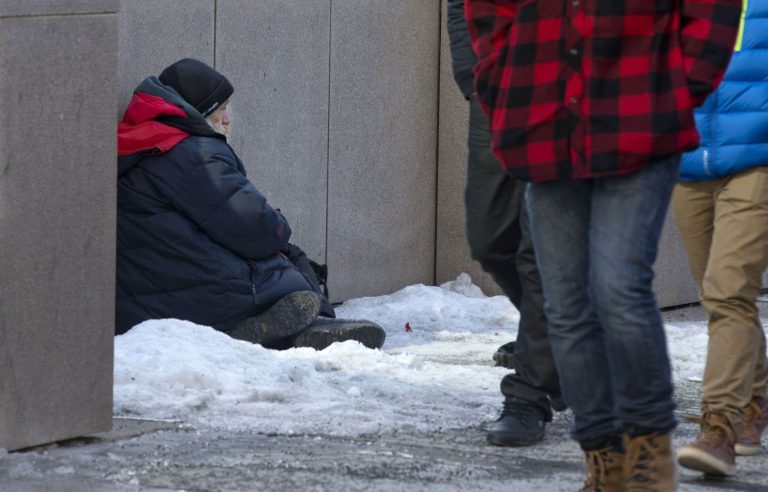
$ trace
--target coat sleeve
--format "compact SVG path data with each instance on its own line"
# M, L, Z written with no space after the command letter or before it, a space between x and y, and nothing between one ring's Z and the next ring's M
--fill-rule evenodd
M695 106L700 106L721 81L731 56L737 35L742 9L742 0L683 0L681 15L681 43L689 89Z
M456 82L465 98L469 98L475 92L472 71L476 61L469 36L465 15L465 0L448 0L447 13L447 29L450 40L450 49L452 64L453 75Z
M237 159L227 151L206 156L198 154L192 164L182 156L154 169L155 181L171 204L214 241L245 259L260 259L274 255L287 245L291 234L291 230L284 216L268 204L266 199L237 167Z
M493 102L487 100L489 93L493 91L494 83L491 79L501 53L505 48L508 42L508 35L516 15L516 0L466 0L465 11L467 26L477 62L474 68L475 86L478 93L480 102L487 106L492 106Z

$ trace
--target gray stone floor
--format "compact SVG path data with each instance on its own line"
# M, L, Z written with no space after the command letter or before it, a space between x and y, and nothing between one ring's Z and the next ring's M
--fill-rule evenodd
M425 434L395 433L347 438L307 435L291 437L243 432L218 432L194 430L180 423L117 419L112 433L0 456L0 491L25 492L50 491L58 492L220 491L512 491L577 491L583 479L582 457L576 445L567 438L570 414L559 414L548 428L545 442L534 447L513 449L487 446L482 428L470 428ZM681 472L681 491L731 490L738 491L768 491L768 455L764 454L739 460L738 476L727 480L705 480L695 473ZM676 391L680 415L696 411L699 395L698 383L687 383ZM668 322L705 319L699 307L695 306L664 312ZM675 443L679 445L695 437L696 426L683 420L675 433ZM761 303L763 317L768 319L768 303Z

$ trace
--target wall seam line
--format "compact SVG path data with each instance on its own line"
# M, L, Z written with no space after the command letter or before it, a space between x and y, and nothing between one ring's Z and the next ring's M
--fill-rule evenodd
M332 73L331 69L332 31L333 0L329 0L329 15L328 56L328 73L327 104L326 144L326 178L325 223L325 263L328 265L329 251L330 206L330 169L331 135L331 81Z
M441 89L441 65L443 22L443 0L438 3L438 10L437 49L437 64L436 117L435 150L434 160L435 164L434 213L433 252L433 277L432 281L433 285L437 285L438 269L438 243L439 221L439 198L440 158L440 111Z
M109 16L116 15L120 12L114 11L115 12L106 11L101 12L93 12L71 13L61 13L39 14L24 14L0 16L0 20L15 19L27 19L42 18L65 17L80 17Z
M214 12L213 13L213 67L218 69L217 64L217 45L218 11L218 0L214 0L213 7Z

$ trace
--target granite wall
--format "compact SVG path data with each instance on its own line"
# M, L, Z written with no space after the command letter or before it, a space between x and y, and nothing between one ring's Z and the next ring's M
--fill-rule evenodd
M0 448L15 449L104 430L111 428L114 306L115 172L117 77L117 0L80 0L68 2L49 0L4 0L0 5L0 127Z

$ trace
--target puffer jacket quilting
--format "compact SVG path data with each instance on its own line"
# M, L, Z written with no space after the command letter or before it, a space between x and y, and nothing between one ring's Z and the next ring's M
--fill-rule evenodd
M683 181L714 179L741 172L755 167L768 165L768 0L745 0L741 31L735 47L734 53L719 89L709 96L704 105L695 111L696 125L701 137L700 148L683 156L680 176Z

